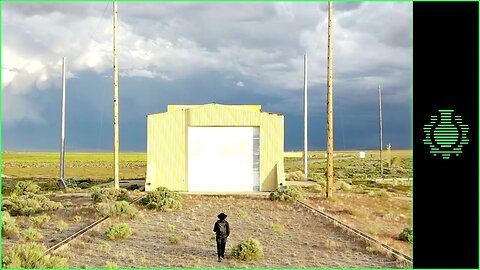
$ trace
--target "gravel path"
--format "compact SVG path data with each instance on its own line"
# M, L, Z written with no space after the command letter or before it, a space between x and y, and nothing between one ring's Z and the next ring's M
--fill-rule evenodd
M109 224L117 221L109 221L88 234L75 241L59 253L68 257L70 267L103 267L107 261L115 263L122 268L145 267L153 267L157 268L176 267L228 268L261 267L283 268L288 267L322 267L390 268L402 265L386 255L367 251L366 244L354 238L298 205L283 203L276 203L263 198L244 198L236 196L219 197L213 196L183 196L183 210L175 212L161 212L142 210L144 214L143 218L125 221L133 227L134 234L129 240L110 241L102 234ZM246 238L253 237L260 241L264 250L264 259L253 262L243 262L228 258L219 264L216 260L216 252L212 229L216 216L219 212L226 212L231 228L231 234L227 243L227 254L229 254L233 245ZM172 235L176 235L185 239L179 244L168 244L168 237ZM287 229L282 233L277 233L272 230L273 224L282 224ZM107 252L101 248L106 242L112 247ZM175 225L174 231L169 231L167 224Z

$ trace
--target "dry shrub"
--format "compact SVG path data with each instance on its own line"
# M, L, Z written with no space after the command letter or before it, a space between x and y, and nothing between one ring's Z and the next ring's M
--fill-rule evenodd
M336 180L334 186L335 184L335 189L340 190L348 191L352 189L352 186L344 181L338 180Z
M325 247L329 249L337 249L342 247L343 246L342 244L332 240L328 239L325 242Z
M31 194L35 194L39 192L40 191L40 187L38 185L31 181L21 181L17 182L12 191L12 195L20 196L23 195L31 193Z
M77 215L73 217L73 220L76 222L80 222L82 219L82 217L78 215Z
M181 238L175 235L171 235L173 236L169 236L168 241L168 243L173 244L179 244L181 242Z
M171 232L175 231L175 227L176 229L175 225L168 223L167 225L167 229L170 233Z
M286 181L303 181L307 179L303 173L304 172L299 171L295 171L295 172L286 173L285 178Z
M63 220L59 220L58 222L57 220L56 226L55 226L57 230L57 231L62 232L69 227L68 223L67 223Z
M318 184L313 184L315 185L312 185L308 187L308 191L314 193L324 193L325 191L324 187L322 187L322 186Z
M105 242L100 245L100 250L104 251L105 252L109 252L111 249L111 245L109 243Z
M90 189L92 193L91 195L94 204L103 202L118 201L126 201L128 202L132 200L128 193L129 192L125 189L105 188L94 187Z
M56 210L64 207L60 202L56 202L52 201L45 196L31 193L26 193L28 194L18 196L16 195L12 195L9 200L2 201L2 210L7 211L13 216L22 215L28 216L37 213L45 211Z
M272 230L276 233L284 233L286 230L285 226L281 224L276 224L272 225Z
M245 211L241 209L240 211L239 209L239 216L242 218L244 218L248 216L248 213Z
M413 228L404 228L402 232L399 235L399 239L403 241L406 241L413 242Z
M376 196L384 199L387 199L391 196L385 191L383 190L378 192L377 191Z
M113 224L105 231L105 235L109 238L113 240L124 239L128 239L132 235L132 231L131 227L127 224L123 223L115 223L117 224Z
M44 214L42 215L37 216L33 217L29 217L31 218L29 219L33 226L39 228L43 228L46 223L50 221L50 216Z
M108 261L107 261L104 266L104 268L119 268L119 267L116 263Z
M140 200L141 204L146 206L149 209L154 209L162 211L173 211L181 208L182 204L181 203L181 197L178 192L171 191L167 188L163 187L159 187L156 191L148 192L146 196Z
M18 226L17 226L15 218L10 216L11 215L7 212L5 211L3 212L2 213L2 237L6 236L10 236L17 235L19 232Z
M137 208L134 206L125 201L109 201L107 202L101 202L94 205L94 206L98 213L102 216L108 216L115 217L126 216L131 219L137 218L140 214Z
M259 259L263 258L263 248L259 241L255 239L251 238L250 238L240 242L240 243L233 247L232 252L232 257L240 260L247 261L259 260Z
M42 241L44 237L39 231L33 228L29 228L21 232L21 236L24 241L27 242L35 242Z
M14 245L10 251L3 259L3 268L68 268L67 260L58 256L53 255L49 255L43 256L47 248L43 245L34 243L24 243L22 244Z
M274 192L270 193L269 199L276 201L287 201L292 202L303 197L303 191L301 187L299 186L279 186Z

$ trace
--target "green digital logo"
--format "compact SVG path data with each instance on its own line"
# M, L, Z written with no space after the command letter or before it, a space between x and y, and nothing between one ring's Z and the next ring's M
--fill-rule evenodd
M468 129L468 125L462 123L462 117L459 115L454 115L454 110L439 110L439 115L432 115L429 123L424 125L423 129L425 134L424 144L429 145L430 149L430 153L434 156L441 154L443 159L449 159L451 155L459 156L462 152L462 147L468 144L469 140L467 137Z

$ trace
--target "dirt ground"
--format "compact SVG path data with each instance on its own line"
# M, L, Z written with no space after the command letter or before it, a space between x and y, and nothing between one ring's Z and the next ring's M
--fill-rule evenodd
M227 197L183 195L183 209L176 212L159 212L144 209L140 207L143 217L136 220L122 220L132 226L134 233L130 239L113 241L104 236L104 232L108 225L119 221L109 220L92 231L71 243L68 247L59 250L58 254L67 257L70 267L104 267L107 261L115 263L121 268L146 267L150 268L185 267L219 268L270 267L276 268L285 267L295 267L342 268L346 267L377 268L405 267L405 265L388 256L372 250L362 241L354 238L317 215L296 204L276 203L264 198L250 198L231 196ZM264 247L264 259L252 262L245 262L232 259L229 255L234 244L249 237L257 238ZM227 243L227 259L220 263L216 261L216 246L212 230L218 212L226 212L231 228L231 234ZM184 240L178 244L168 244L168 236L177 235ZM284 233L275 232L271 226L275 224L284 225L286 229ZM110 246L111 250L105 249L106 243Z
M395 248L407 255L411 256L412 246L411 242L402 241L398 239L400 232L407 227L411 227L411 212L412 204L411 197L380 197L376 195L369 196L366 194L342 193L336 193L335 202L330 202L323 197L311 198L305 201L309 204L351 226L364 232L383 243Z

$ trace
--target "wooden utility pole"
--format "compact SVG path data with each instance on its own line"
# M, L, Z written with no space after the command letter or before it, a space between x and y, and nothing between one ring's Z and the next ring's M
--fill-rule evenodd
M304 57L304 172L305 178L308 178L308 110L307 89L307 54L305 54Z
M332 13L332 2L328 2L328 45L327 86L327 172L326 195L327 198L333 198L334 185L333 158L334 145L333 130L333 92L332 88L333 80L333 36Z
M382 155L383 145L383 132L382 113L382 109L381 92L381 88L379 84L378 88L379 100L379 120L380 144L380 164L381 176L383 180L383 159Z
M62 72L62 95L61 116L61 141L60 162L60 179L65 188L67 187L64 176L64 172L65 152L65 111L66 89L66 59L67 58L63 57Z
M114 184L116 189L119 189L119 114L118 105L119 101L118 88L118 43L117 35L118 29L118 16L117 3L113 1L113 10L114 14L113 19L114 29L113 33L113 37L114 67L113 65L114 73Z

